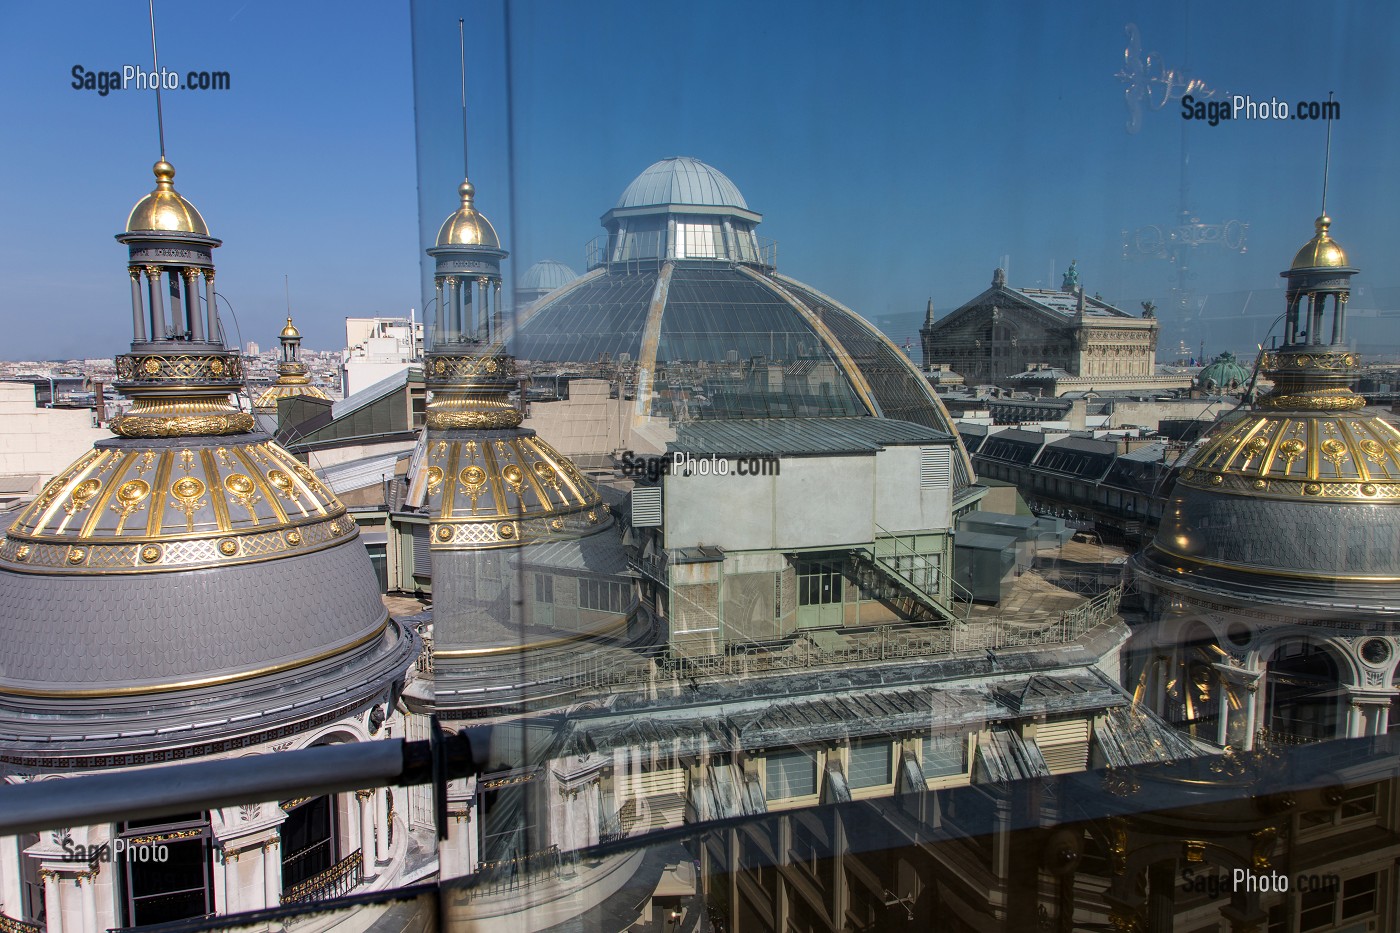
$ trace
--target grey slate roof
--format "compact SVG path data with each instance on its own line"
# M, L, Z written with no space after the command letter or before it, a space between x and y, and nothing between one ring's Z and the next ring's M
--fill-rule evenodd
M265 562L171 573L66 576L0 571L0 687L49 690L114 688L180 682L242 672L315 656L365 637L384 621L386 614L367 553L357 537L324 550Z

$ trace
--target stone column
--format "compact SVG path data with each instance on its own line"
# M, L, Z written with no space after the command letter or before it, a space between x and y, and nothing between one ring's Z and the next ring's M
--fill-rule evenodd
M206 306L205 310L207 339L211 342L220 343L222 339L218 325L217 310L215 300L216 296L214 280L214 272L211 268L202 272L205 284L205 290Z
M501 310L501 303L502 283L498 281L493 282L493 303L492 303L494 318L493 325L495 338L499 340L502 328L503 320L503 316Z
M279 907L282 888L280 848L280 836L275 834L262 844L263 877L264 885L264 901L267 908Z
M192 340L201 342L205 341L205 332L203 324L203 317L200 313L197 283L198 271L192 268L186 268L182 274L184 282L184 292L186 299Z
M457 278L448 275L443 282L445 300L447 305L446 314L446 340L453 341L460 333L460 316L458 286Z
M163 270L170 299L171 325L171 334L177 338L184 338L187 332L185 315L187 303L181 289L180 270L173 268Z
M129 273L131 280L131 288L133 323L133 342L143 342L147 340L147 335L145 317L145 311L141 294L140 281L141 270L139 266L129 266Z
M458 283L458 289L462 299L462 306L461 315L456 323L456 332L465 339L477 332L472 330L472 281L463 275L461 282Z
M490 341L490 328L489 324L491 307L489 301L490 295L489 280L485 277L478 277L476 284L479 297L477 332L478 339L482 341Z
M44 890L46 921L46 933L63 933L63 924L60 881L58 873L50 869L41 869L39 873L44 885Z
M360 838L363 869L363 874L366 881L378 874L375 870L373 823L372 808L372 791L364 790L356 792L359 805Z
M147 283L152 329L151 340L161 340L166 337L165 316L165 304L161 281L160 268L152 265L144 267Z
M100 933L97 923L97 910L95 889L97 869L93 868L88 871L77 873L76 882L80 889L83 933Z
M435 347L443 341L446 323L446 313L444 303L444 280L440 277L435 280L437 306L435 319L436 323L434 329L432 342Z

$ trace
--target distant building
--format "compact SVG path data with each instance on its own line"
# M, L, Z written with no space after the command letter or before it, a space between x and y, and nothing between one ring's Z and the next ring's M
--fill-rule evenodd
M346 347L341 353L342 395L347 396L396 374L421 360L423 347L423 325L412 318L373 317L369 318L346 318Z
M257 357L260 353L260 345L255 341L249 340L246 344L245 355L252 357Z
M1077 269L1072 265L1060 290L1009 287L1002 269L996 269L990 288L936 322L931 320L931 303L921 334L924 368L948 365L971 385L990 384L1053 396L1073 391L1153 391L1190 387L1189 377L1158 373L1155 363L1159 324L1147 309L1140 318L1086 294L1078 282Z

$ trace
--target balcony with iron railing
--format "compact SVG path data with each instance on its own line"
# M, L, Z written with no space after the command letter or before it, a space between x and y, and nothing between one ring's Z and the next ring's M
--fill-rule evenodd
M363 859L361 850L357 850L330 867L286 889L281 896L281 904L286 905L299 904L346 896L360 886L364 879L363 870Z

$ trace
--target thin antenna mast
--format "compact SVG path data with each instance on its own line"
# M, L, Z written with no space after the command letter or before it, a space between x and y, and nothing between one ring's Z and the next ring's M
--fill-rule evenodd
M286 303L288 319L291 320L291 315L289 291L289 275L284 274L284 287L286 298Z
M1326 201L1330 168L1330 149L1333 108L1332 104L1334 92L1329 90L1327 129L1324 171L1324 182L1322 194L1322 205L1321 216L1326 216Z
M165 162L165 115L161 111L161 57L155 53L155 0L146 0L151 9L151 66L155 71L155 127L161 138L161 162Z
M464 19L459 18L459 55L461 86L461 101L464 177L469 177L468 161L467 108L465 86L465 56L464 33Z

